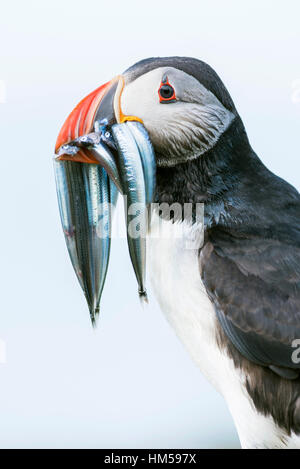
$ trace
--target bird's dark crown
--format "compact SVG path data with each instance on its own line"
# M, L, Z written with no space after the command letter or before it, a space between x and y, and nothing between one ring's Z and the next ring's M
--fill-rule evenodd
M150 71L160 67L174 67L190 75L200 82L204 87L215 95L225 108L234 113L236 113L235 106L228 91L222 81L213 68L204 62L194 58L173 56L175 57L160 57L144 59L138 62L126 70L125 73L128 77L129 82L133 81L142 75Z

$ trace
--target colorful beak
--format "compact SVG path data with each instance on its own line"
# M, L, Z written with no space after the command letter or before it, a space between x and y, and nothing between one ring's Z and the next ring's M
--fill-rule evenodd
M112 208L116 203L118 191L124 194L128 244L130 255L139 287L139 295L146 299L145 278L147 215L147 204L152 202L155 185L155 161L154 152L146 130L138 117L123 115L121 108L121 96L124 86L124 78L120 76L100 87L81 101L71 113L65 122L58 136L55 148L55 169L57 190L61 219L69 254L76 274L87 300L93 325L99 310L100 301L109 261L111 233Z

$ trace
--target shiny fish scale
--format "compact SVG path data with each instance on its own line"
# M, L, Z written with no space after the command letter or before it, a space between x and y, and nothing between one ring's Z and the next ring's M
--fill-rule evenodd
M111 233L111 211L116 204L119 191L127 196L128 207L135 203L139 204L140 216L138 220L140 230L137 237L131 237L129 228L131 220L137 220L138 210L133 215L128 212L126 207L127 239L131 259L139 286L139 295L146 299L145 284L146 242L144 237L139 235L146 231L147 210L145 205L152 201L155 185L155 162L153 149L147 133L142 124L135 122L128 122L121 124L117 124L112 127L112 135L108 131L106 138L110 141L103 140L103 135L90 134L64 146L61 152L73 155L78 151L79 147L93 152L99 164L88 164L70 161L55 161L54 163L58 198L61 220L70 257L75 271L88 303L93 324L99 309L99 304L106 276L109 258ZM118 154L115 158L115 147L117 147Z
M68 182L66 167L67 166L65 162L54 161L54 167L58 200L61 220L62 225L68 250L72 264L82 289L84 289L82 274L76 248L75 233L73 224L71 203Z
M133 238L129 233L130 222L134 219L136 215L130 215L127 210L133 203L138 203L141 211L140 219L143 226L141 230L142 234L145 230L147 217L144 174L138 147L135 142L135 140L126 124L116 124L111 127L112 134L118 150L118 167L123 193L127 195L127 206L125 210L127 229L127 238L130 256L138 283L140 296L146 298L145 283L146 247L146 241L145 236L140 236Z
M104 169L96 165L84 165L83 171L86 194L87 208L87 213L89 221L89 230L88 235L90 274L90 287L91 291L90 296L91 308L93 312L92 315L98 313L101 294L103 289L108 263L110 244L110 221L105 223L105 218L110 217L109 210L109 184L107 175Z
M110 247L111 215L109 205L111 192L115 195L115 190L111 188L108 177L104 169L99 165L86 164L67 161L54 161L57 184L57 191L62 223L69 254L75 271L88 303L93 324L99 309L99 305L108 266ZM103 210L107 221L105 224L102 215Z
M154 151L149 137L147 132L145 128L141 123L133 121L127 121L126 124L135 140L137 147L138 147L143 169L145 183L146 197L146 203L149 204L153 201L156 179L156 164Z

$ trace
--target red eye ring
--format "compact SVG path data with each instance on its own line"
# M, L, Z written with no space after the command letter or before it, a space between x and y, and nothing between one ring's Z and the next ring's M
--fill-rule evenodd
M168 77L164 77L160 85L158 92L160 103L167 103L176 101L176 96L175 91L172 85L168 82Z

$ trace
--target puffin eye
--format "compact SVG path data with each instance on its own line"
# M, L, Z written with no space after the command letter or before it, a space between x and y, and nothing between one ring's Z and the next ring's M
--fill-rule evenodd
M160 89L160 94L161 98L165 99L169 99L173 96L174 92L174 89L169 85L163 85Z
M175 91L172 85L168 82L168 78L166 77L161 83L160 87L158 91L160 103L173 102L176 100Z

